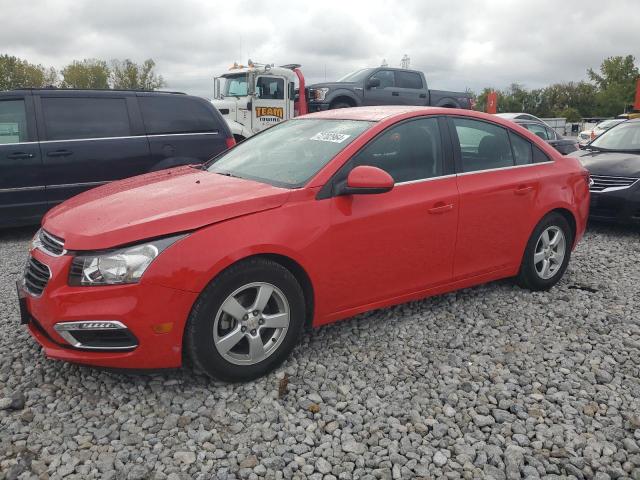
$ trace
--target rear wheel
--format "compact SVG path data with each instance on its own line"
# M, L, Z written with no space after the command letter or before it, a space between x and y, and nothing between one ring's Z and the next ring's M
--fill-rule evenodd
M565 217L555 212L544 217L534 230L528 242L517 279L517 283L524 288L532 290L547 290L556 284L562 277L568 265L573 241L572 231Z
M348 103L343 101L338 101L334 103L333 102L330 106L330 109L334 109L349 108L353 106Z
M187 352L192 362L211 377L227 381L246 381L263 375L276 367L286 358L296 345L304 323L305 310L302 289L291 272L276 262L264 259L252 259L233 266L226 270L205 289L196 303L190 316L185 334L185 341Z

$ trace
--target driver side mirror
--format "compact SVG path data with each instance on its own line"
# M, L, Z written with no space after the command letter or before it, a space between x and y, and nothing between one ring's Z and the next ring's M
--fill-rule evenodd
M348 175L346 182L339 185L338 190L338 195L371 194L376 194L385 193L393 189L395 183L393 178L385 171L377 167L362 165L352 169Z
M372 77L374 78L370 78L367 83L367 87L368 89L372 88L376 88L380 86L380 79L378 78Z

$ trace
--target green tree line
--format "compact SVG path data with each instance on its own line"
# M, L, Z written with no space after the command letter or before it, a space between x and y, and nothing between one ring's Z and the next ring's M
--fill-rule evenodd
M502 90L486 87L476 98L476 110L486 111L487 95L493 90L498 93L497 112L526 112L541 117L563 117L570 121L577 121L586 117L611 117L629 110L634 98L637 79L640 74L633 55L608 57L603 61L598 71L588 68L587 73L588 81L556 83L543 88L528 90L523 85L515 83Z
M131 89L154 90L167 86L165 80L155 70L155 63L152 59L148 59L138 64L129 59L107 61L96 59L75 60L58 71L54 68L32 63L14 56L0 54L0 90L8 90L18 88L40 87L55 86L63 88L100 89Z

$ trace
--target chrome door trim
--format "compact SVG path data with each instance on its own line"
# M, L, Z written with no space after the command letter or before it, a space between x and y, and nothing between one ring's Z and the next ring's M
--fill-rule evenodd
M81 142L88 141L111 140L117 140L138 138L155 137L172 137L202 135L220 135L220 132L195 132L193 133L185 133L163 134L154 134L144 135L146 134L139 135L111 137L103 137L89 138L75 139L53 140L44 140L39 143L43 144L51 144L65 142Z
M20 187L8 188L0 189L0 193L7 193L25 191L32 191L45 190L46 186L29 186L25 187Z
M116 180L107 180L109 181L86 182L75 183L67 184L63 184L47 185L46 188L49 189L56 189L74 187L89 187L102 185Z

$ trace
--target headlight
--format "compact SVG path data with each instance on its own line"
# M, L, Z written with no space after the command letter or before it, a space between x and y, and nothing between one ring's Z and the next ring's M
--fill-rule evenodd
M330 88L323 88L325 87L321 88L313 89L313 98L316 100L320 101L324 101L327 93L328 93L329 89Z
M69 274L69 285L76 286L93 286L137 283L151 263L160 253L185 235L178 235L119 249L97 252L83 252L74 257Z

